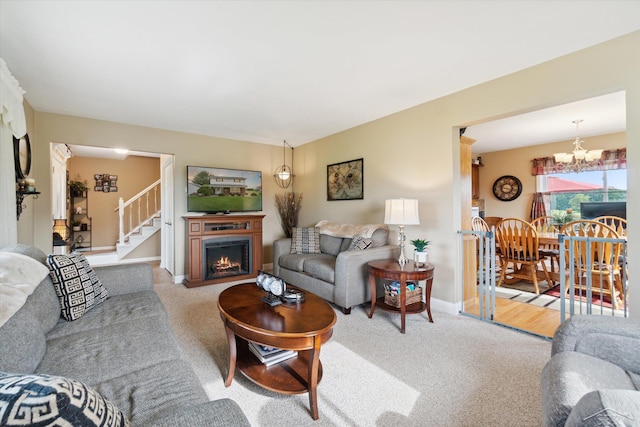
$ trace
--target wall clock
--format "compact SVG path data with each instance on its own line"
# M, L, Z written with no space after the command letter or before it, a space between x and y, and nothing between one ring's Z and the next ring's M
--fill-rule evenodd
M26 178L30 172L31 164L31 148L28 134L25 134L22 138L18 139L14 136L13 140L14 150L14 159L16 180L21 180Z
M494 182L493 187L493 193L499 200L504 201L510 201L514 200L519 197L522 191L522 183L516 176L506 175L499 178Z

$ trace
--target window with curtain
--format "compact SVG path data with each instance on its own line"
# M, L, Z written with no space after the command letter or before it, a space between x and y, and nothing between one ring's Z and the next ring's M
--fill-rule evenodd
M615 170L591 171L576 173L546 175L547 181L547 187L550 197L550 210L563 210L570 209L574 212L580 212L580 202L593 202L626 201L627 187L627 172L625 168Z
M532 163L533 167L532 174L537 176L536 182L537 192L548 195L547 216L569 211L579 216L581 202L603 202L626 201L627 187L626 148L614 150L606 150L603 154L601 160L590 165L580 172L574 172L566 171L565 165L555 162L553 157L533 159Z

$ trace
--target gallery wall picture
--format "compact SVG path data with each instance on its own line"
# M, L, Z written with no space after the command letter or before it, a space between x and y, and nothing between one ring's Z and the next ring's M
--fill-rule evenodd
M353 160L334 164L327 165L327 201L344 200L352 200L363 199L363 158Z
M108 193L109 192L117 192L118 190L117 183L118 177L117 175L113 175L106 173L108 174L94 174L95 183L94 190L95 191Z

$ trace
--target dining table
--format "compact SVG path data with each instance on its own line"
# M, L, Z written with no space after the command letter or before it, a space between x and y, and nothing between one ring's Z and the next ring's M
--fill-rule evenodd
M547 249L552 248L559 250L560 247L558 239L561 233L556 231L551 232L538 232L538 243L539 247ZM560 283L560 271L549 271L549 274L553 282ZM622 239L627 240L627 235L625 235L618 237Z

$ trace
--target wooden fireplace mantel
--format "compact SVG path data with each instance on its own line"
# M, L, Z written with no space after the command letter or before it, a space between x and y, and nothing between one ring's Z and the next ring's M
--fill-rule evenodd
M187 288L255 278L263 266L262 221L265 215L201 215L197 216L183 216L186 222L187 255L186 260L186 278L182 281ZM235 275L229 277L207 280L203 279L202 254L203 241L213 237L230 237L233 236L251 237L253 250L252 269L250 274Z

